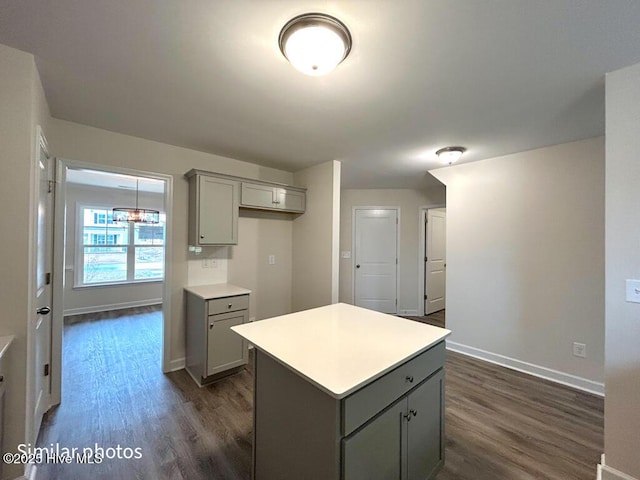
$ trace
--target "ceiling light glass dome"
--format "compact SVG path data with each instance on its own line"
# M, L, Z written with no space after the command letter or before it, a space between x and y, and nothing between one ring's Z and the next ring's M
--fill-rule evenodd
M283 54L295 68L307 75L318 76L328 73L346 58L351 48L351 36L345 25L335 18L328 15L316 13L309 13L291 19L281 30L279 38L279 45Z

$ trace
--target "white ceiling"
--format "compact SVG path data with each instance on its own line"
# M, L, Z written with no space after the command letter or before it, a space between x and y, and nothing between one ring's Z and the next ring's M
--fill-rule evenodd
M70 183L94 187L128 190L135 191L137 189L144 192L164 193L165 185L165 181L144 177L138 177L130 175L114 173L104 171L84 169L77 169L69 168L66 173L66 181Z
M471 161L604 134L604 73L640 62L640 0L342 0L338 1L284 0L200 0L178 1L139 0L0 0L0 43L34 53L53 117L293 171L332 159L342 160L344 187L423 187L434 181L424 171L439 166L434 151L446 145L462 145L468 149L462 161ZM326 77L307 77L294 70L279 52L277 40L281 27L292 17L312 10L337 15L350 29L354 44L349 57Z

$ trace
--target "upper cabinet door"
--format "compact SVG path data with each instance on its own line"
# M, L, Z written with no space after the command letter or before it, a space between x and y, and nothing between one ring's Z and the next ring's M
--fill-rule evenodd
M197 221L198 226L194 245L226 245L238 243L238 234L239 182L220 178L205 176L198 176Z
M278 208L288 211L295 212L305 212L306 196L305 192L282 188L278 188L277 194Z
M266 185L243 182L241 192L241 204L248 207L265 208L272 209L277 208L276 187Z
M243 207L302 213L305 211L305 205L306 195L304 191L261 184L257 184L246 182L242 182L241 195L241 206Z

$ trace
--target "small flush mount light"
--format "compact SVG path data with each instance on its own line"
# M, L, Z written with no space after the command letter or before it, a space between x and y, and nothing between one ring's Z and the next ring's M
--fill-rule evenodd
M457 146L453 146L449 147L445 147L440 149L435 153L442 162L450 165L460 159L462 155L466 150L466 148Z
M295 68L305 74L312 76L321 76L331 71L346 58L350 51L352 43L350 32L342 22L331 16L319 13L308 13L292 18L282 29L279 36L279 43L280 49L283 54Z

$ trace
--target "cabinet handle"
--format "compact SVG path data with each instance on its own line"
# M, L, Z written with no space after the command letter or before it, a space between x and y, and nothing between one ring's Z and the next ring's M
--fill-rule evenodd
M205 235L200 235L200 239L204 239L205 237Z
M228 308L232 308L232 303L229 303L228 306Z
M0 382L1 384L4 380L4 376L2 375L0 375Z
M210 323L209 328L212 329L214 328L214 323Z
M414 379L414 377L412 376L406 376L405 378L409 383L413 383Z
M403 415L403 416L407 421L408 422L412 419L410 418L417 416L417 410L410 409L408 413Z

